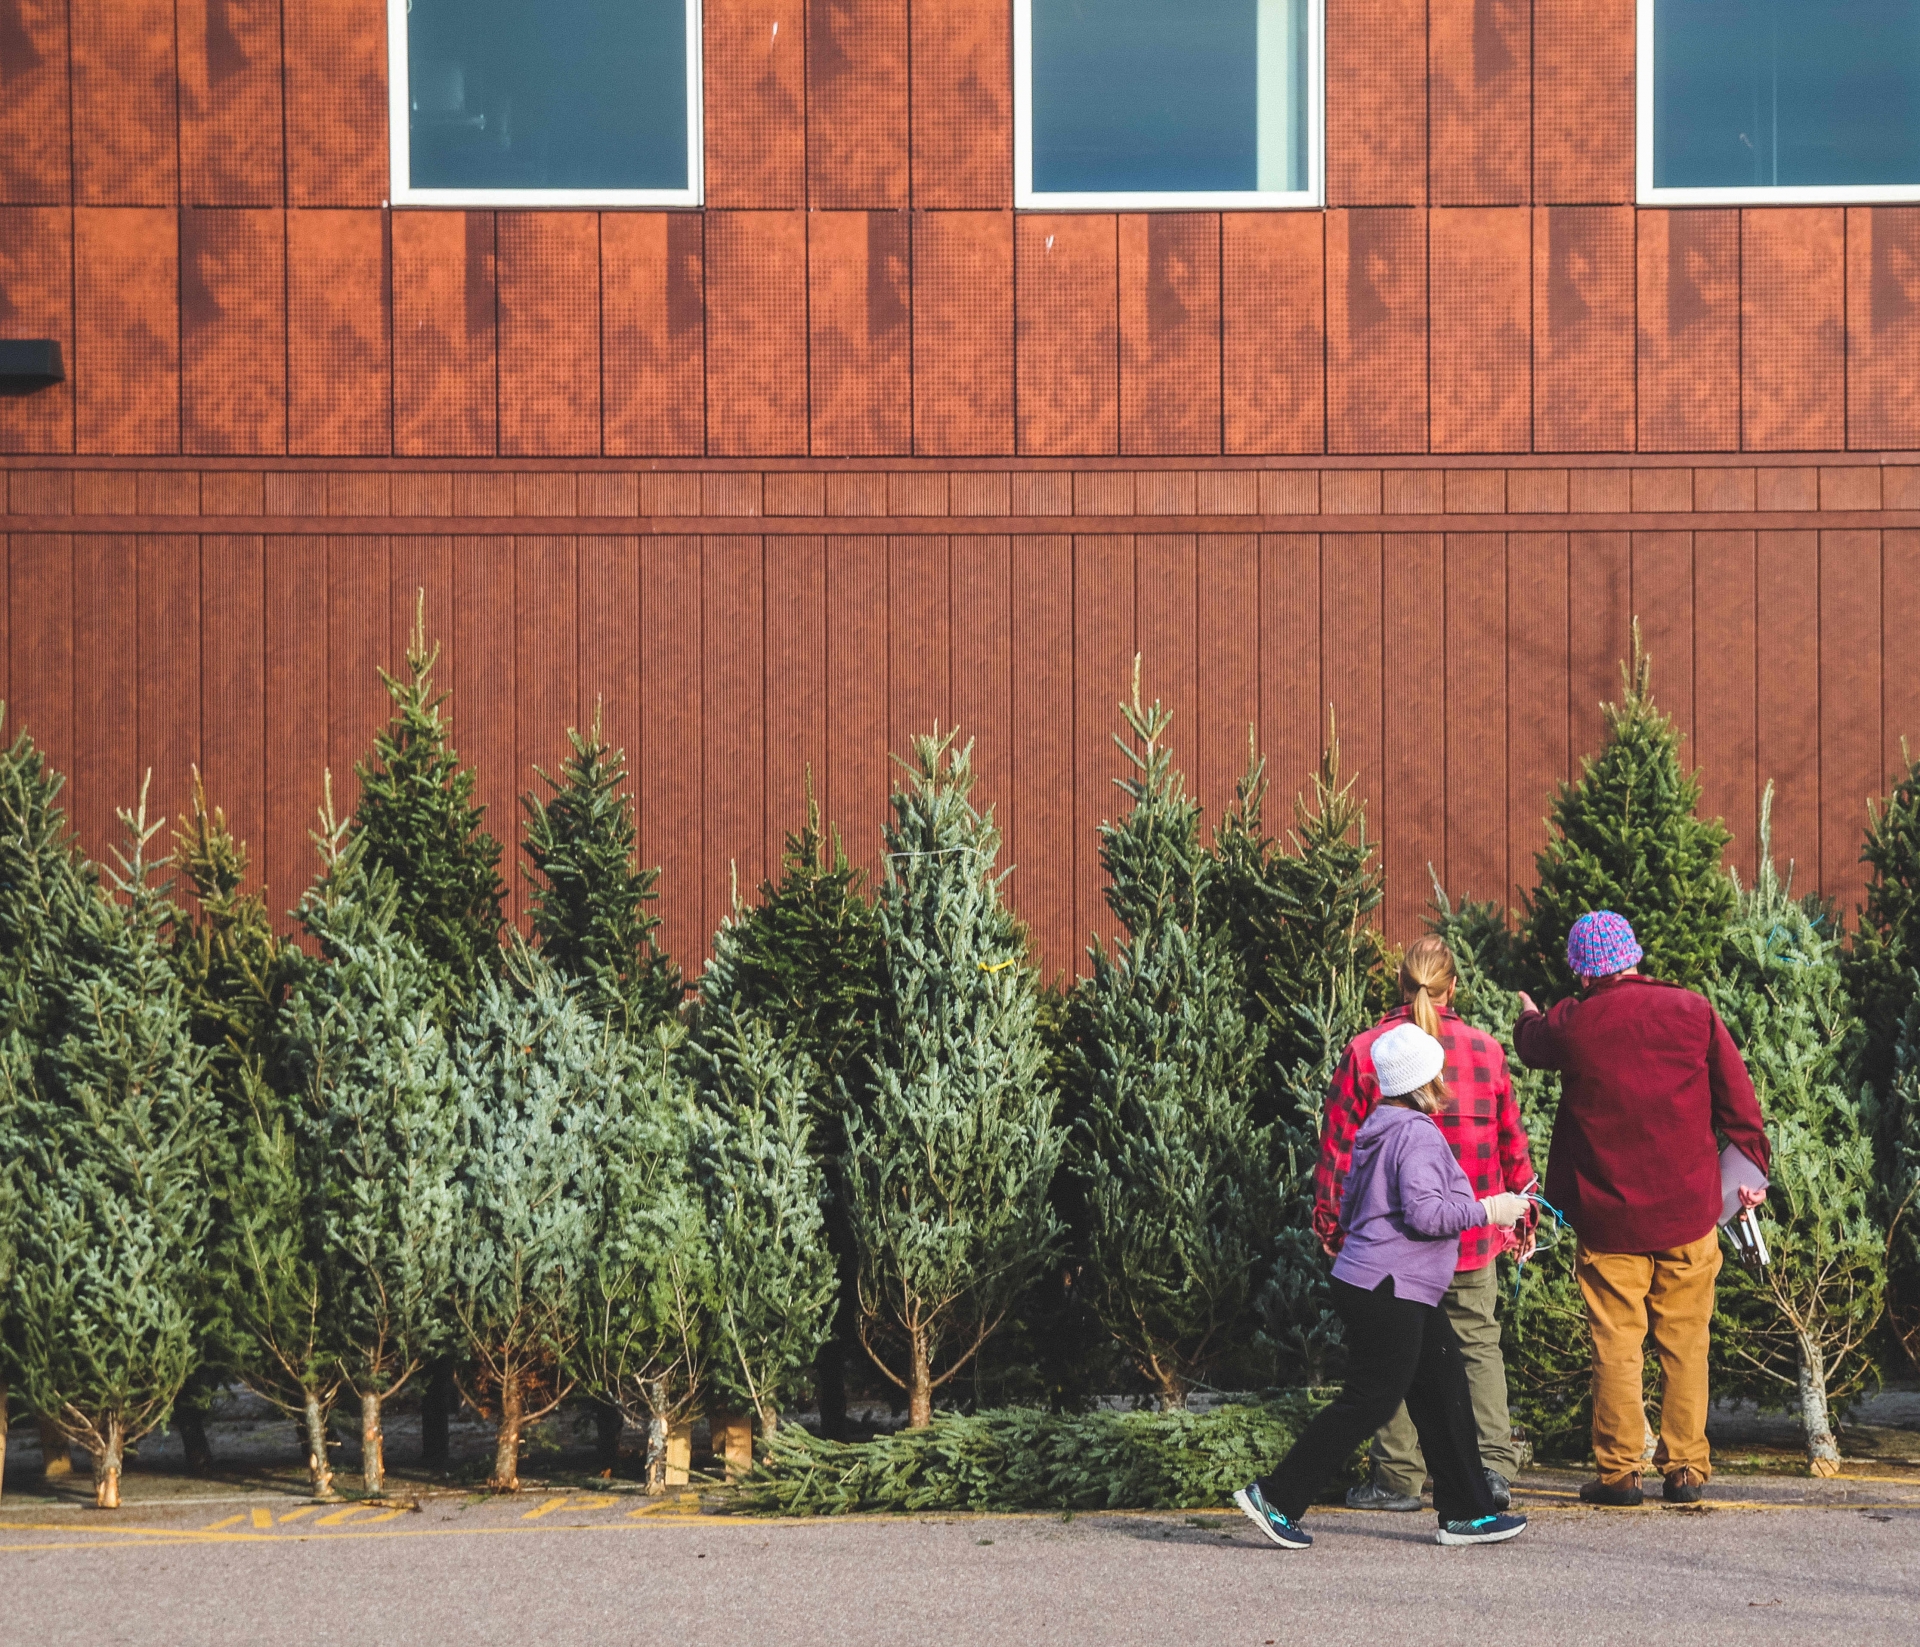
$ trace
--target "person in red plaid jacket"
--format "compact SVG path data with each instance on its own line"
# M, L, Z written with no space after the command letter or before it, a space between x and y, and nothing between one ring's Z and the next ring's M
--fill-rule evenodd
M1447 1057L1443 1075L1448 1105L1436 1118L1477 1196L1524 1192L1536 1182L1529 1148L1500 1043L1464 1022L1450 1007L1457 982L1453 958L1439 936L1416 939L1405 953L1399 977L1404 1003L1348 1045L1331 1084L1316 1169L1313 1225L1329 1258L1337 1254L1342 1239L1341 1200L1355 1136L1380 1099L1370 1050L1377 1037L1398 1023L1412 1021L1440 1041ZM1522 1259L1531 1255L1534 1237L1531 1219L1513 1232L1483 1225L1463 1232L1455 1278L1443 1302L1465 1353L1483 1464L1498 1508L1510 1504L1509 1483L1521 1463L1509 1420L1506 1378L1495 1311L1498 1289L1494 1259L1510 1248ZM1354 1508L1417 1511L1426 1468L1415 1431L1404 1406L1373 1439L1371 1481L1350 1491L1346 1502Z

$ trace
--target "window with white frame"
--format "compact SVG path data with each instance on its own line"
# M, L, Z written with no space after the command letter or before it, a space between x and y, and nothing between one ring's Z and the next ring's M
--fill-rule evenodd
M1674 205L1798 201L1863 202L1920 198L1920 0L1639 0L1638 195L1643 203Z
M695 205L701 200L700 0L389 0L392 197L396 204L471 205Z
M1323 0L1015 0L1016 203L1023 207L1066 209L1316 206L1321 198Z

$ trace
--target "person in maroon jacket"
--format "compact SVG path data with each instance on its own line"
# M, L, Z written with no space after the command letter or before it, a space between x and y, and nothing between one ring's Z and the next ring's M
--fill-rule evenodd
M1576 1268L1594 1345L1592 1438L1598 1478L1581 1489L1585 1502L1608 1505L1639 1505L1646 1426L1642 1380L1645 1340L1651 1330L1662 1367L1661 1433L1655 1458L1668 1502L1696 1503L1709 1476L1707 1354L1716 1278L1722 1262L1717 1230L1722 1201L1718 1133L1765 1171L1771 1154L1752 1082L1728 1031L1704 995L1638 974L1643 953L1628 921L1603 909L1574 922L1566 955L1583 993L1542 1013L1525 993L1513 1044L1528 1067L1561 1072L1563 1089L1550 1146L1546 1193L1577 1233ZM1741 1191L1742 1204L1758 1205L1766 1191Z

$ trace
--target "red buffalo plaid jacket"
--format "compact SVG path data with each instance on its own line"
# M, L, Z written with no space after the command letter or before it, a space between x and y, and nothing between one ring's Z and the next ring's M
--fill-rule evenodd
M1447 1055L1443 1077L1450 1095L1447 1107L1435 1118L1477 1195L1523 1191L1535 1181L1529 1147L1501 1047L1495 1039L1469 1026L1451 1009L1441 1012L1441 1043ZM1371 1053L1372 1043L1388 1029L1411 1019L1411 1008L1402 1005L1349 1044L1331 1083L1315 1177L1314 1229L1322 1240L1337 1251L1344 1238L1337 1221L1355 1136L1380 1099ZM1462 1232L1457 1270L1484 1268L1514 1241L1509 1233L1492 1226L1479 1226Z

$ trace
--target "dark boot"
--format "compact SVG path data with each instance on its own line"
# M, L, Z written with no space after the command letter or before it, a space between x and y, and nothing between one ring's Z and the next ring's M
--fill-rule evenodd
M1596 1480L1583 1485L1579 1495L1582 1503L1610 1507L1639 1507L1644 1501L1644 1495L1638 1479L1630 1477L1614 1482Z

